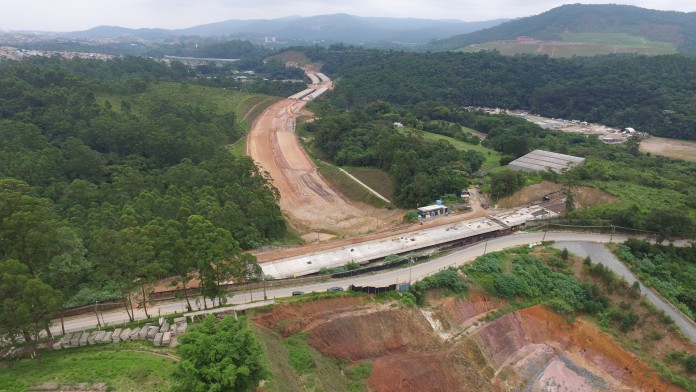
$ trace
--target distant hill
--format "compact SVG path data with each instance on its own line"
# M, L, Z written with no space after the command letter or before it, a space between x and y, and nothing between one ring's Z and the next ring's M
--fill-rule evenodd
M408 45L424 44L430 41L456 35L468 33L497 25L505 21L504 19L479 22L466 22L458 20L430 20L426 19L361 17L345 14L334 14L309 17L294 16L267 20L231 20L176 30L156 29L132 29L110 26L100 26L86 31L67 33L66 36L74 38L104 38L127 37L146 39L170 38L183 35L209 37L231 35L249 35L275 37L279 41L295 41L335 43L358 44L392 43Z
M456 50L466 48L471 45L489 43L493 41L505 41L516 40L520 37L528 38L522 44L534 44L533 40L546 41L560 41L573 42L576 46L582 44L597 44L620 49L624 46L629 46L629 50L641 53L644 48L651 49L655 46L665 45L672 46L674 51L686 53L696 53L696 12L688 13L650 10L633 6L609 4L597 5L570 4L558 7L538 15L517 19L481 30L436 41L426 46L426 50ZM634 45L637 50L630 50L630 45ZM658 50L656 54L662 53Z

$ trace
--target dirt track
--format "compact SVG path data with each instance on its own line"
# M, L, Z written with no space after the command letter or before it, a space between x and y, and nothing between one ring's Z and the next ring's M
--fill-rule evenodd
M308 101L291 99L286 99L278 102L268 108L253 125L247 141L247 153L271 176L274 185L280 192L280 205L281 209L292 225L302 234L314 232L325 232L337 234L359 234L389 226L393 220L398 218L398 212L378 209L365 204L349 201L332 187L317 171L315 166L300 144L295 131L295 119ZM309 87L332 87L331 82L324 82L320 86L314 85Z

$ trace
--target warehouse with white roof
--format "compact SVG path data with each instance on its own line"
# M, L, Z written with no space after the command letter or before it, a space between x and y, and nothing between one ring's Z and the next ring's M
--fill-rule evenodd
M514 171L545 171L549 169L559 173L579 165L581 165L585 162L585 158L578 157L557 153L541 150L535 150L509 163L508 168Z

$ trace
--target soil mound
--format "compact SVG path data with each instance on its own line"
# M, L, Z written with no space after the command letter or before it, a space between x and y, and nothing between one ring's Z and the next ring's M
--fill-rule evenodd
M261 325L280 333L284 338L298 332L303 331L320 322L323 322L342 314L354 314L358 312L367 310L372 311L367 299L363 297L339 297L308 302L294 302L281 304L276 306L270 311L254 317L254 323Z
M368 314L356 315L345 315L335 318L328 322L321 324L308 333L308 342L315 348L326 355L351 360L372 359L389 355L416 352L423 352L439 347L439 343L428 323L423 317L409 309L393 309Z
M484 316L506 303L472 291L468 299L441 298L429 309L397 307L393 305L369 303L366 298L344 297L292 304L284 304L255 318L255 322L276 330L285 336L301 331L306 334L309 345L325 355L350 361L373 360L372 372L367 382L371 391L495 391L499 390L554 391L566 390L579 391L682 391L677 387L668 383L635 356L627 352L610 336L587 321L579 319L569 324L564 318L542 306L537 306L506 314L492 321L486 321Z

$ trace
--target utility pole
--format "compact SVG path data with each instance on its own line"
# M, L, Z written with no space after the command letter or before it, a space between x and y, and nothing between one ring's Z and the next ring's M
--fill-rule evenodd
M614 233L615 231L615 226L613 225L611 225L612 231L610 235L610 242L612 242Z
M410 253L409 255L409 287L411 286L412 278L412 267L413 263L412 258Z
M266 276L267 275L263 274L263 283L264 301L268 300L267 299L266 286Z
M547 235L549 225L548 220L546 226L546 227L543 238L542 237L542 242L545 241L546 233Z
M101 322L99 317L98 308L98 301L95 301L95 305L94 307L96 318L97 318L98 328L101 328Z

